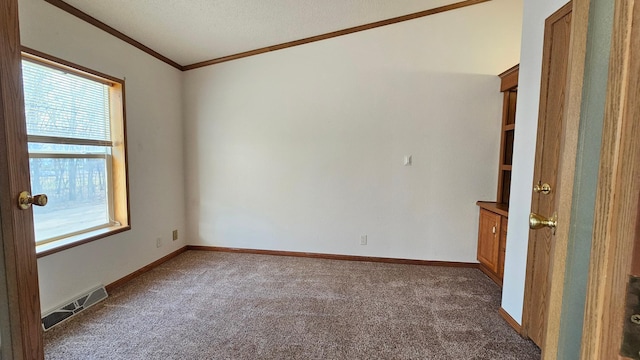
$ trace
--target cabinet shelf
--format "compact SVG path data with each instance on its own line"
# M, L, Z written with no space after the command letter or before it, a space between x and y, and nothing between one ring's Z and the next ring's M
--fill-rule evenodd
M492 202L480 201L479 200L476 204L481 208L501 215L506 217L508 214L509 204Z
M501 89L504 97L503 104L498 182L496 202L479 201L476 203L480 208L477 258L480 263L480 269L498 284L502 285L504 270L504 262L506 251L506 242L511 179L515 133L515 120L519 66L517 65L499 75L501 79Z
M511 173L513 158L513 152L515 136L515 117L516 113L519 66L517 65L499 75L501 79L501 87L500 89L503 93L503 111L502 116L500 152L498 181L496 202L500 203L509 203L511 180Z

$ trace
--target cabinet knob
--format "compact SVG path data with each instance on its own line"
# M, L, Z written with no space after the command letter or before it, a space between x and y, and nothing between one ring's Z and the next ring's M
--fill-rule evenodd
M496 234L496 228L495 224L492 228L492 233L495 234Z

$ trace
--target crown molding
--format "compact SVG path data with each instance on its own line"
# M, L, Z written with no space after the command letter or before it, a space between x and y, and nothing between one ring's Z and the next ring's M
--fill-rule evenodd
M78 9L61 0L44 0L48 3L92 25L139 49L148 54L182 71L186 71L230 61L261 54L319 41L385 26L416 19L486 2L492 0L467 0L418 12L353 27L310 37L256 49L186 65L182 65L157 52L114 28Z

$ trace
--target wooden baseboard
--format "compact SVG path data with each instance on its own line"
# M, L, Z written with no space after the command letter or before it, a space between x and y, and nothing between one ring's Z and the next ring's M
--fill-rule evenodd
M521 325L516 322L501 306L498 311L501 316L516 332L522 336L521 331L522 330Z
M115 289L120 287L126 283L139 276L149 271L167 261L181 254L187 250L187 245L149 264L138 270L115 281L105 286L108 293Z
M115 281L105 286L107 293L122 286L133 279L145 273L188 250L206 251L229 252L270 255L315 258L336 260L359 261L414 265L433 266L455 267L470 268L478 268L478 263L457 262L419 260L405 259L343 255L316 253L266 250L234 248L209 246L191 245L187 245L149 264L138 270Z
M480 263L478 264L477 264L479 269L495 282L497 284L501 287L502 287L503 283L502 279L498 278L492 271L482 264Z
M478 263L457 262L439 261L420 260L374 257L329 254L301 252L281 251L221 247L214 246L186 245L187 250L211 251L243 253L267 255L285 256L315 258L335 260L360 261L400 264L451 267L478 268Z

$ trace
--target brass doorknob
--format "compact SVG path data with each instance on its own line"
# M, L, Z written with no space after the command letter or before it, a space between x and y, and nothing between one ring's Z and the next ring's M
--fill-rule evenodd
M44 206L48 203L48 199L46 194L40 194L32 196L28 191L24 191L19 194L18 205L21 209L26 210L32 205L40 206Z
M540 215L535 213L531 213L529 219L529 223L530 229L536 230L541 228L546 227L552 228L554 235L557 224L557 215L554 213L551 218L546 218Z

